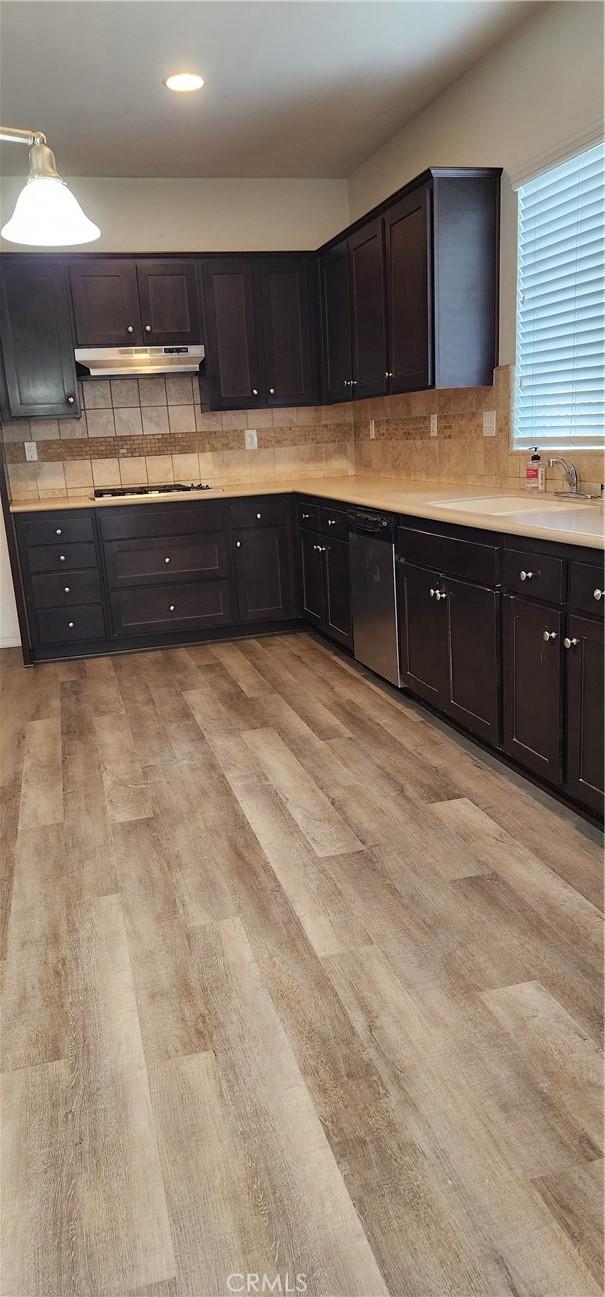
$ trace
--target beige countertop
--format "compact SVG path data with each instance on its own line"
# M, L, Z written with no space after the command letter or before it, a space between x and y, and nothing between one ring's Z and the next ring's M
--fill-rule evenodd
M178 492L168 495L137 496L94 500L89 494L77 497L16 501L11 505L11 512L36 512L56 509L101 508L129 505L144 506L162 500L168 503L186 500L222 499L293 492L469 527L602 549L604 543L605 513L600 501L586 503L562 500L549 496L529 496L521 490L517 493L483 487L446 484L414 483L401 479L359 474L343 477L305 478L269 483L260 481L229 485L219 494L207 492Z

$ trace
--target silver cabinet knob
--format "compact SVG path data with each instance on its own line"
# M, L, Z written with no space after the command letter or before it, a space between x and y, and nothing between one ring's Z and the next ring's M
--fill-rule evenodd
M261 511L256 513L256 518L260 520L262 517Z
M145 331L149 333L150 332L152 331L152 327L150 324L146 324L145 327Z
M593 596L595 600L599 601L605 596L605 592L597 588L593 592Z
M134 326L132 325L128 325L127 327L127 331L130 335L131 334L134 332Z
M62 529L60 528L56 528L55 533L58 537L59 536L62 534Z
M329 526L336 525L337 521L336 519L330 519L329 518L328 523Z
M353 378L350 382L350 386L352 387L357 385L357 380L353 380Z
M520 580L524 582L533 578L534 574L532 571L521 570L519 574Z
M566 636L563 641L564 649L569 649L576 646L579 642L578 638L575 637L571 638Z
M254 396L258 396L258 389L255 387L253 387L252 390L252 395Z
M174 612L175 610L175 606L174 604L170 604L169 606L169 610L170 612Z
M311 515L307 513L303 513L302 515L302 519L305 520L309 519L311 516Z
M68 586L64 587L64 593L70 593L70 588L71 587Z
M394 376L394 371L385 371L385 378L390 378Z
M170 564L171 560L171 558L167 556L164 559L164 563L166 564Z
M73 394L69 394L68 396L67 394L67 403L71 405L75 403L75 397Z
M274 387L270 387L269 390L269 394L274 395L275 393L275 389Z
M237 548L241 547L241 540L237 540L235 543Z
M68 628L72 629L73 627L74 629L75 624L73 621L69 621L68 624Z
M66 560L66 556L62 554L62 555L59 556L59 561L61 562L65 562Z
M543 640L546 642L553 640L557 638L557 634L556 632L545 629L543 633Z
M436 593L435 589L434 588L430 588L429 590L429 594L431 598L434 598Z

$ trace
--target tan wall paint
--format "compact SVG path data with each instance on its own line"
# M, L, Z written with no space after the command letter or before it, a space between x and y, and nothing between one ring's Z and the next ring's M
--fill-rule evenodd
M349 177L349 207L352 221L430 165L480 165L503 166L500 363L512 363L515 353L516 201L508 176L530 159L543 156L603 116L603 9L600 3L562 0L548 5L492 51Z
M348 224L348 197L346 180L296 179L224 179L182 180L87 177L69 178L69 184L88 215L101 227L101 238L85 250L137 252L152 251L196 251L303 250L314 249ZM0 211L4 222L10 215L23 180L6 176L0 189ZM2 240L0 246L3 251L15 250L15 245Z

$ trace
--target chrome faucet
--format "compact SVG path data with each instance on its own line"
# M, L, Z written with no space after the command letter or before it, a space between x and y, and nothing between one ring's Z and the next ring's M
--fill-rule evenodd
M577 469L568 460L563 457L552 457L548 459L548 467L551 468L557 465L561 465L563 469L568 485L568 489L563 491L556 491L554 495L561 496L577 495L582 493L579 492L579 478Z

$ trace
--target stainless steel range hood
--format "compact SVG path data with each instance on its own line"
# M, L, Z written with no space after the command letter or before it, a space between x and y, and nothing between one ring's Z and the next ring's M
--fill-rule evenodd
M123 376L174 374L198 372L205 356L204 345L171 344L166 346L152 346L75 348L75 356L80 376Z

